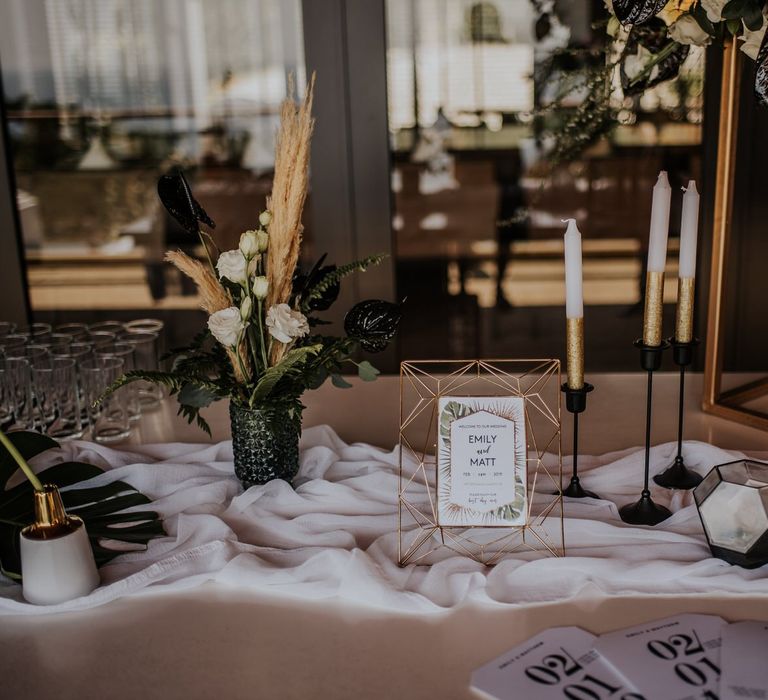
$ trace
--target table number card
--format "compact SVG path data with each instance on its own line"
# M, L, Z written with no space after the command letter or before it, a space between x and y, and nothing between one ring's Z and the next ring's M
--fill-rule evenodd
M721 617L707 615L687 614L653 622L601 636L595 644L595 649L611 664L622 671L643 695L654 700L719 700L721 632L725 623Z
M448 397L440 397L438 408L438 523L442 526L525 526L527 506L526 479L526 436L524 399L517 397Z
M768 698L768 633L768 622L747 621L727 625L723 628L722 637L721 665L722 671L720 690L720 700L764 699Z
M474 672L471 681L472 688L497 700L646 700L634 687L593 649L595 636L577 627L561 627L547 630L513 649Z

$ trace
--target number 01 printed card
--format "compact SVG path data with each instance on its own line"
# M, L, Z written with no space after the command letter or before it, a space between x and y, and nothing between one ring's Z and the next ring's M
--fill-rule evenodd
M526 433L524 399L519 397L445 397L438 399L438 525L447 527L476 526L520 526L526 524L527 499L526 484Z

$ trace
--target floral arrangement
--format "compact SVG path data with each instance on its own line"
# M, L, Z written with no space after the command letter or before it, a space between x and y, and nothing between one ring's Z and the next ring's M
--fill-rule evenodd
M343 266L325 265L325 255L306 274L299 270L303 209L307 193L310 143L314 120L311 115L314 77L302 102L297 106L291 98L283 102L277 142L273 188L265 210L258 217L259 227L242 233L237 250L219 251L212 235L201 227L216 228L214 223L194 198L181 170L161 177L157 191L168 212L191 234L200 237L206 260L199 260L179 251L168 252L165 258L196 283L203 310L208 314L207 328L188 346L171 352L171 371L129 371L112 389L137 379L163 383L178 400L180 413L210 433L209 427L200 414L200 409L219 399L226 398L243 409L281 408L293 423L301 418L300 397L305 390L319 387L329 376L337 387L351 386L340 376L344 365L355 365L361 380L372 381L380 373L367 361L354 360L359 350L376 351L383 350L395 334L401 315L399 305L381 300L364 301L352 308L345 318L343 338L316 334L314 329L326 323L315 315L330 308L338 296L342 278L380 263L384 256L377 255Z
M764 0L614 0L610 6L614 20L609 33L615 36L618 29L617 24L637 26L647 23L655 17L665 24L670 42L664 46L668 52L676 49L669 44L705 46L731 36L742 42L741 50L753 60L758 61L762 49L764 59L767 50L765 45L766 21L768 14L768 3ZM645 46L648 53L645 69L653 61L652 69L664 60L660 53L651 51Z
M629 33L637 35L624 59L625 72L629 60L634 67L635 76L628 76L635 81L639 75L652 81L665 80L675 76L691 45L703 47L715 42L722 42L731 37L741 43L741 50L758 64L758 74L755 86L756 98L768 106L765 75L768 62L768 45L765 39L768 22L768 0L614 0L610 6L613 16L608 31L614 38L620 34L619 25L630 26ZM642 28L655 22L663 25L666 35L665 42L643 40L650 33Z
M549 104L540 105L539 118L548 125L544 132L552 144L550 158L553 163L571 160L618 124L618 108L626 98L635 98L661 83L678 77L692 46L702 47L732 39L737 42L744 53L757 62L755 93L760 104L768 105L768 43L765 36L768 23L768 0L606 0L609 16L606 23L607 41L602 49L566 50L555 52L548 64L542 68L542 81L550 84L548 92L556 95ZM574 96L580 96L578 107L570 109Z

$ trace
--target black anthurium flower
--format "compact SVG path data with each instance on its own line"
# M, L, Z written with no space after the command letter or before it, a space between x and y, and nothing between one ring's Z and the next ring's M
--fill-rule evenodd
M768 31L763 38L756 62L757 66L755 82L755 94L758 102L764 106L768 107Z
M369 352L379 352L384 350L397 331L402 316L401 305L382 300L365 300L355 305L347 314L344 321L344 327L347 335L358 341L363 349Z
M215 224L202 207L193 196L189 185L181 169L177 168L160 177L157 186L159 198L168 212L187 232L197 235L200 222L207 224L210 228L215 228Z
M618 20L623 24L642 24L660 12L669 0L613 0L613 10Z

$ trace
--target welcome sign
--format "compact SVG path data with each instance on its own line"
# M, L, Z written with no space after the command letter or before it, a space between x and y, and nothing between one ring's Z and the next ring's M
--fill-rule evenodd
M527 497L526 488L526 439L524 399L519 397L448 397L439 398L438 503L438 524L442 526L517 526L526 524Z

